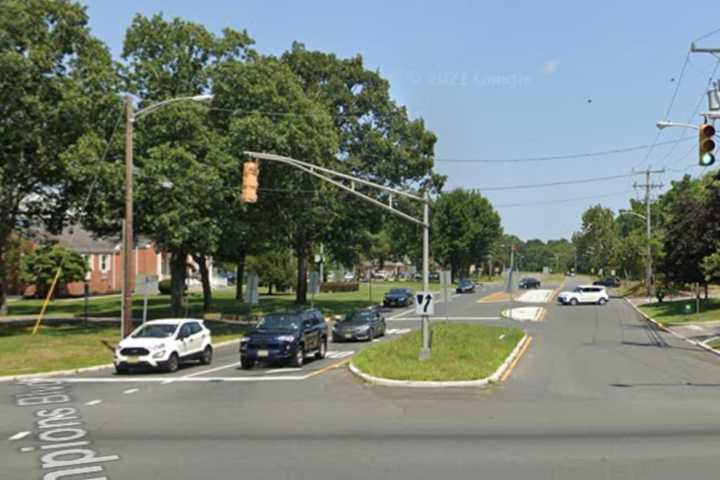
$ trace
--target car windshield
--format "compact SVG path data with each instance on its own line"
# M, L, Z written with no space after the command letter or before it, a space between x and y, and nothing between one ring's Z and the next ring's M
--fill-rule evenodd
M406 293L407 292L403 289L397 288L392 288L388 293L388 294L395 295L401 295Z
M460 283L461 286L466 286L471 284L471 281L466 279L465 280L461 280Z
M577 287L572 291L580 293L583 292L583 288L581 287Z
M284 314L272 314L274 315L269 315L261 319L256 326L257 329L266 330L296 330L300 328L301 321L298 315Z
M164 338L172 336L177 329L177 325L173 324L149 324L142 327L133 335L133 338Z
M363 324L368 323L371 317L372 313L366 310L364 311L356 311L352 312L344 317L342 323L359 324Z

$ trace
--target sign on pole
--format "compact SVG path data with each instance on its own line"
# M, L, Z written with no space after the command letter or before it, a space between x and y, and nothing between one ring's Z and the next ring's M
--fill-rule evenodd
M434 296L432 292L416 292L416 314L423 316L430 316L434 315L434 302L435 304Z
M320 294L320 276L319 272L310 272L309 277L309 289L311 294Z
M259 299L258 298L259 276L256 273L251 273L246 276L246 286L244 294L244 299L246 303L253 305L258 304Z

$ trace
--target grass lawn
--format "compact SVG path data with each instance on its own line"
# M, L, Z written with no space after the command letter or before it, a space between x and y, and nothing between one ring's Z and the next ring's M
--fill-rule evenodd
M430 360L421 362L418 358L421 342L421 331L414 331L391 341L378 343L373 345L356 356L353 361L354 365L364 372L374 376L400 380L439 381L454 381L482 379L494 373L515 347L524 334L521 330L514 328L504 328L443 322L432 325L432 355Z
M110 363L112 362L112 353L103 342L115 346L119 339L119 328L95 325L67 325L63 326L43 326L35 337L30 334L32 328L23 328L0 326L0 349L1 355L0 376L27 374L86 367ZM213 334L213 343L239 338L247 327L220 323L207 322L206 324Z
M342 314L356 308L361 308L381 302L385 292L392 288L405 287L417 291L422 288L419 282L373 282L371 286L362 283L358 292L321 293L315 296L315 306L328 315ZM258 315L269 312L296 308L294 301L294 294L290 293L264 295L262 290L259 305L251 306L235 299L233 287L213 291L213 302L211 311L231 315ZM88 301L88 313L89 317L120 317L120 296L92 298ZM84 316L84 301L69 301L65 299L59 299L51 302L46 313L49 316ZM148 298L148 319L161 318L170 316L170 296L155 295ZM39 299L21 300L10 303L8 316L26 315L37 315L41 308L43 301ZM199 317L203 315L201 293L189 293L186 301L188 317ZM135 319L142 317L143 296L135 296L133 302ZM439 284L435 283L430 286L431 290L439 290Z
M669 301L647 305L643 305L639 307L644 313L664 325L680 325L686 323L700 322L720 320L720 299L712 298L707 300L701 300L700 305L700 314L695 314L695 300ZM685 313L685 305L690 305L692 309L690 314Z
M708 346L715 349L720 349L720 339L719 339L712 342L708 343Z

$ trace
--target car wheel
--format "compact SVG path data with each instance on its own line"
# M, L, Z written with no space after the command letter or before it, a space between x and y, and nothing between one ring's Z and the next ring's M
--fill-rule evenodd
M575 306L578 304L578 300L575 298L573 298L569 301L570 305Z
M173 352L166 363L165 368L166 372L172 373L177 371L179 367L179 358L177 354Z
M115 367L116 373L121 375L123 374L127 374L129 371L128 367L119 365L116 365Z
M204 348L200 361L202 365L210 365L212 362L213 355L213 351L212 347L209 345Z
M321 360L325 358L327 350L327 340L323 338L320 343L319 351L314 355L317 360Z
M302 367L304 362L304 348L303 344L299 344L296 348L293 356L290 360L291 366L296 367Z
M598 302L600 306L601 305L605 305L607 303L607 299L604 298L600 298Z
M375 337L375 333L374 329L371 328L368 333L368 341L372 342L372 341Z
M241 357L241 368L247 370L252 369L253 367L255 362L245 357Z

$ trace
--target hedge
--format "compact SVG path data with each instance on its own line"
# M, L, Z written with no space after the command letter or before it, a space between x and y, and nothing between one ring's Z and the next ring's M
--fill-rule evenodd
M324 293L343 292L350 292L359 291L359 283L355 282L329 282L320 284L320 292Z

